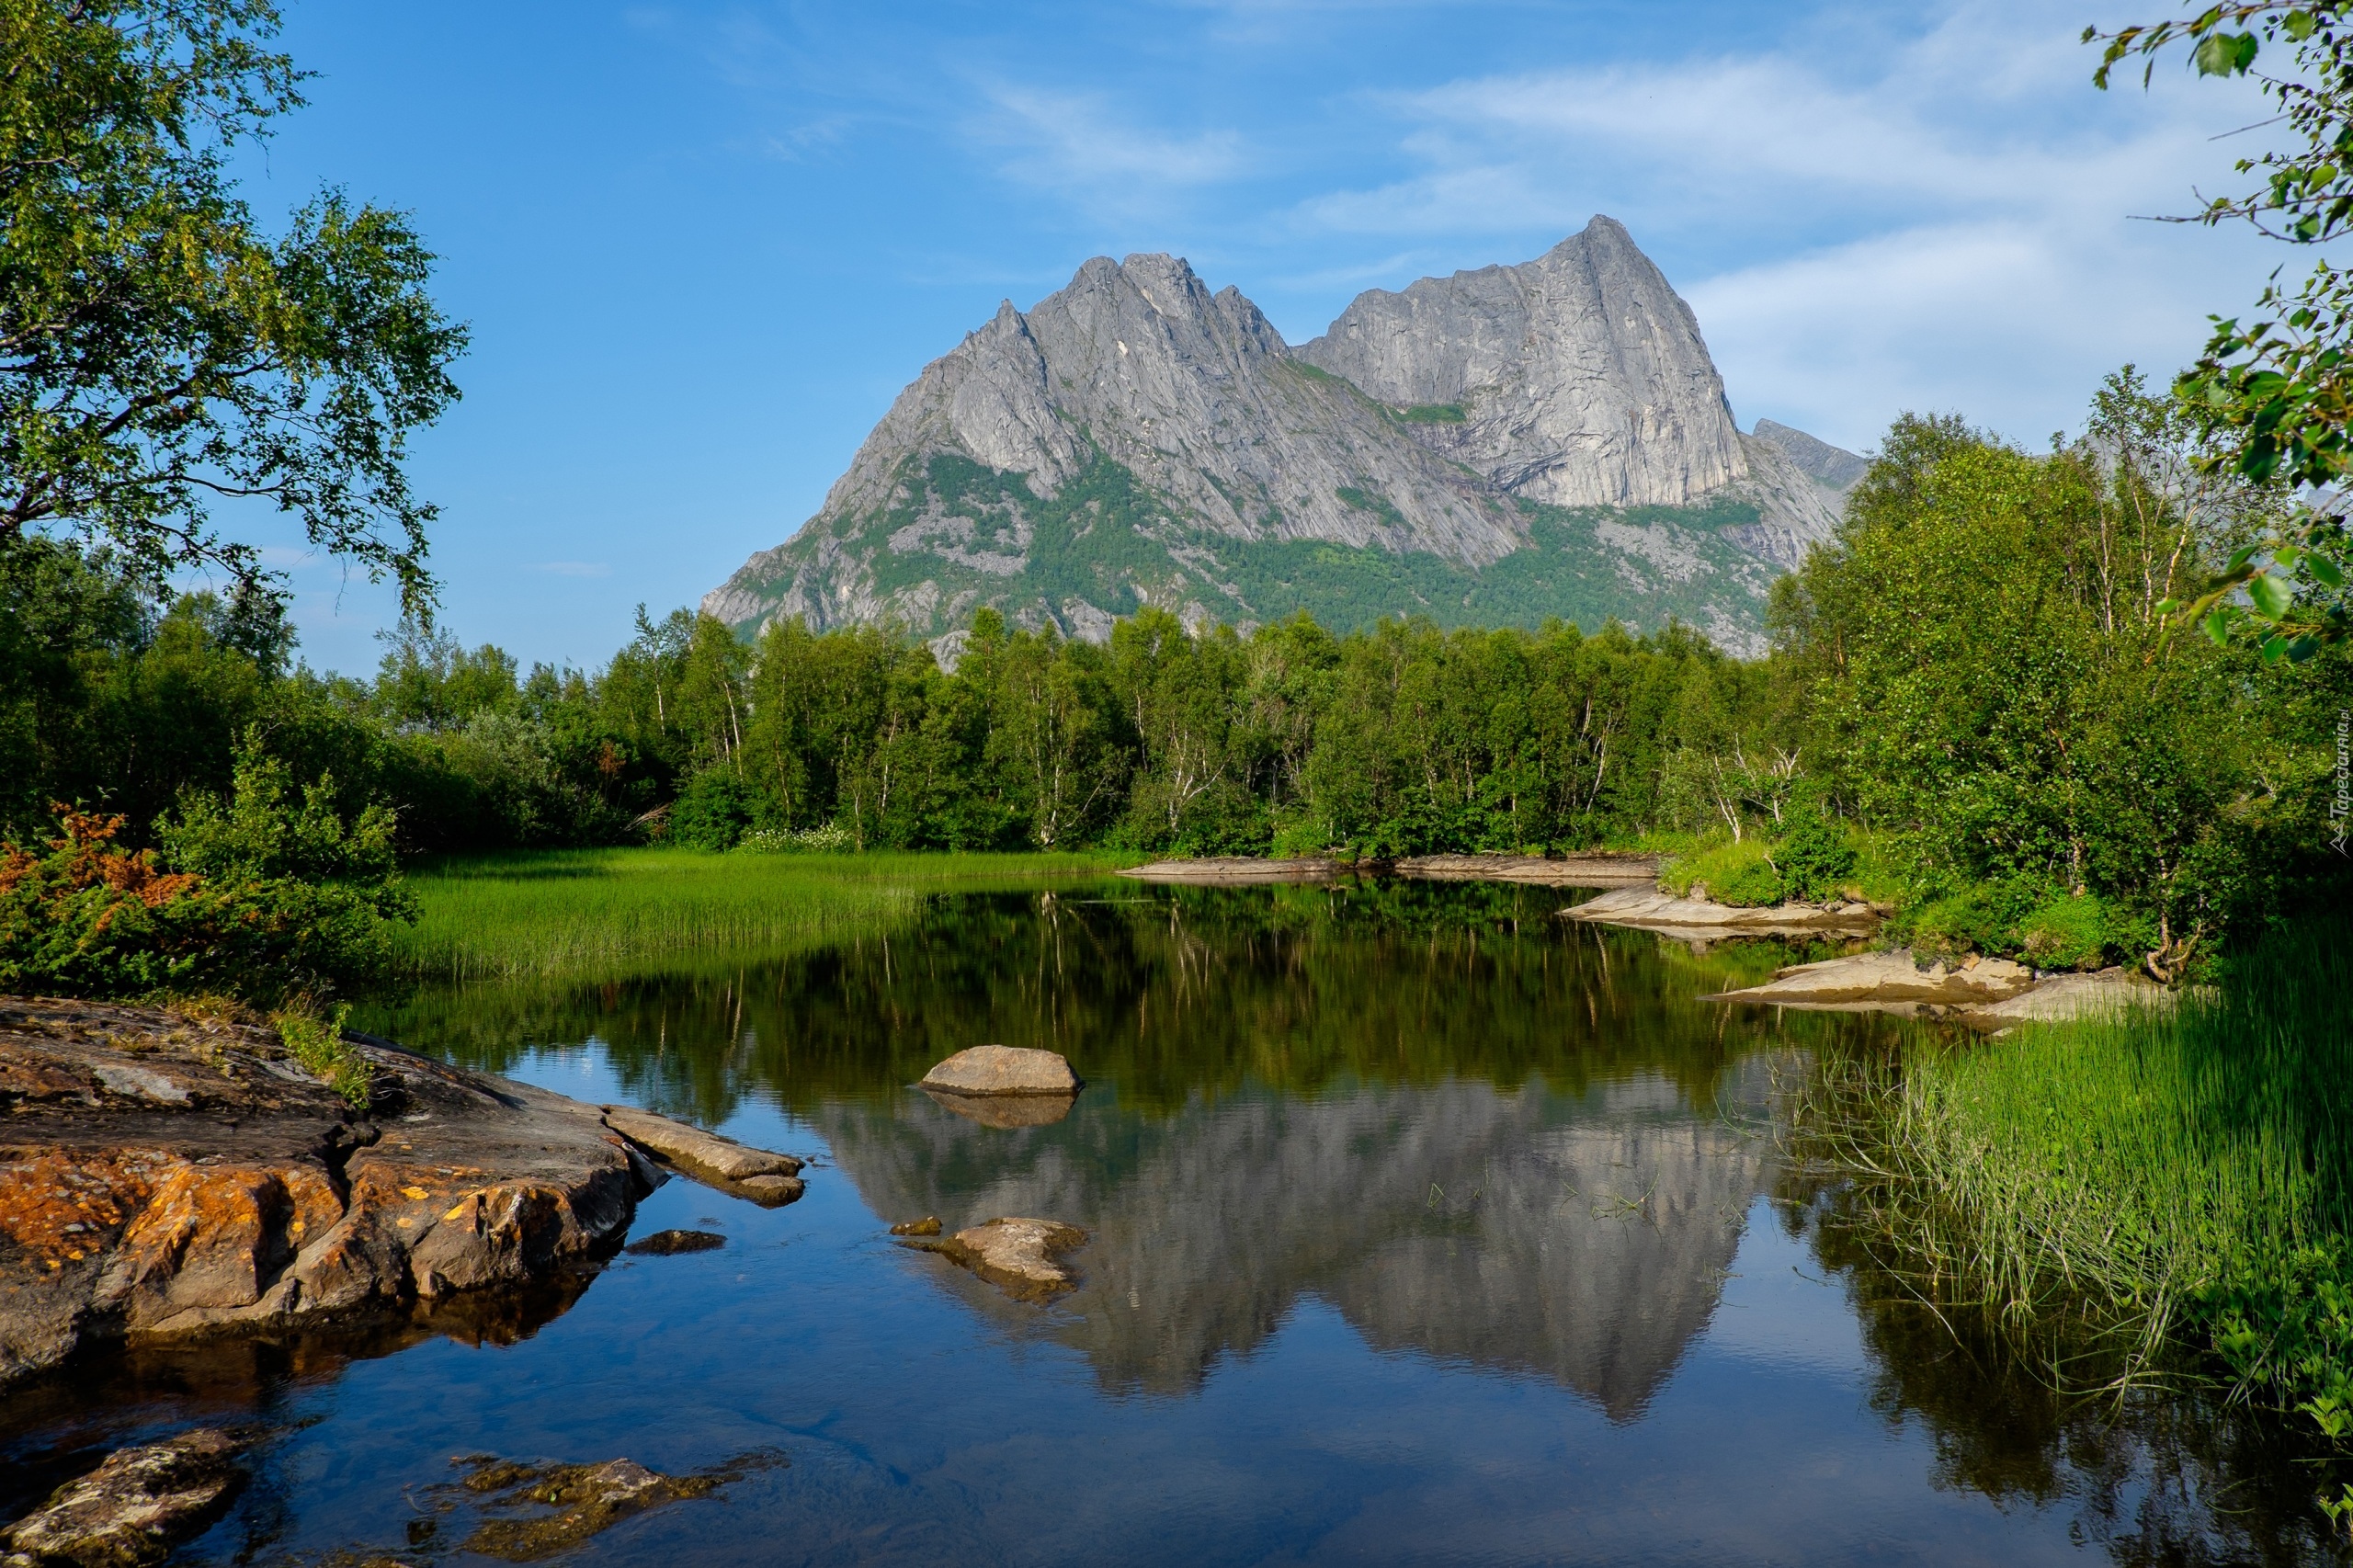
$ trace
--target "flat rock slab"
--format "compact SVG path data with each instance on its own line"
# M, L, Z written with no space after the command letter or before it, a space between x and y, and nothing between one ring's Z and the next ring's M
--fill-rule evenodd
M1326 881L1361 869L1353 864L1325 858L1275 859L1241 857L1165 860L1120 870L1117 875L1147 881L1213 885Z
M753 1148L679 1121L632 1107L609 1105L602 1108L606 1126L700 1181L763 1202L789 1202L801 1196L801 1185L797 1178L803 1163L793 1156Z
M267 1332L337 1315L410 1307L473 1290L539 1284L602 1256L625 1230L650 1175L594 1108L535 1087L450 1068L361 1035L346 1039L375 1074L370 1104L356 1109L298 1064L269 1028L145 1007L0 998L0 1384L54 1364L94 1338L162 1339L225 1331Z
M1060 1261L1063 1256L1086 1244L1088 1233L1077 1227L1040 1218L995 1218L939 1241L909 1239L901 1244L941 1254L1020 1300L1041 1301L1076 1287L1075 1275Z
M95 1471L59 1488L43 1506L0 1532L6 1568L50 1568L69 1563L80 1568L131 1568L162 1562L176 1545L200 1532L221 1515L244 1479L234 1460L242 1443L222 1431L203 1428L157 1443L116 1450Z
M1654 883L1659 864L1655 856L1628 853L1595 852L1554 858L1494 854L1412 857L1395 860L1391 868L1397 876L1434 881L1490 881L1557 887L1592 887Z
M1561 912L1566 918L1663 931L1678 937L1834 932L1865 934L1878 928L1880 913L1868 903L1792 904L1749 908L1677 897L1648 887L1628 887L1609 892Z
M935 1065L921 1081L920 1086L951 1095L972 1096L1075 1096L1082 1083L1063 1056L1049 1051L989 1044L961 1051Z
M2071 973L2052 976L2006 1000L1966 1009L1959 1016L1974 1028L1996 1029L2025 1022L2059 1022L2095 1018L2112 1018L2143 1010L2165 1011L2178 1006L2178 994L2125 969L2114 968L2092 973Z
M1859 955L1783 969L1767 984L1721 994L1705 1000L1757 1003L1814 1010L1867 1011L1949 1017L1978 1030L1997 1031L2018 1024L2119 1017L2135 1010L2166 1010L2177 1005L2178 994L2120 967L2092 973L2043 974L2009 960L1973 958L1958 964L1920 966L1907 950Z
M1350 861L1331 858L1271 858L1228 857L1164 860L1121 870L1118 875L1148 881L1205 885L1233 885L1326 881L1352 876L1389 876L1438 881L1491 881L1550 886L1587 887L1653 882L1658 871L1655 856L1612 852L1594 852L1557 858L1495 854L1411 857L1393 860Z

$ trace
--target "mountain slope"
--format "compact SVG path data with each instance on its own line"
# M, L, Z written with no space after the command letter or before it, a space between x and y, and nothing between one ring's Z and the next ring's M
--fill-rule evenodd
M1147 602L1236 622L1272 619L1303 608L1337 626L1415 611L1449 623L1618 619L1649 629L1676 615L1740 650L1754 648L1765 586L1835 524L1836 487L1808 474L1779 443L1738 432L1689 311L1617 224L1602 218L1540 259L1360 296L1326 336L1294 351L1235 289L1211 293L1182 260L1156 254L1097 259L1025 315L1009 304L904 390L809 524L785 544L756 556L703 602L705 610L748 631L777 616L801 616L812 627L888 622L927 636L962 625L980 605L1087 637Z

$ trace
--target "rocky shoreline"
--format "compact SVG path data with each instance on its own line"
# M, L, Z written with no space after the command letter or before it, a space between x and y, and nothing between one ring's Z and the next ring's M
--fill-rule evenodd
M2044 972L2006 960L1971 958L1953 963L1919 960L1909 949L1857 954L1782 968L1765 984L1717 994L1701 1000L1757 1004L1809 1010L1890 1012L1904 1016L1947 1017L1980 1030L1997 1031L2020 1023L2112 1017L2135 1008L2165 1008L2175 1005L2178 994L2120 967L2095 972Z
M710 1184L768 1203L799 1197L798 1164L634 1111L638 1131L626 1137L601 1108L523 1084L449 1067L368 1036L345 1036L373 1078L366 1106L352 1106L295 1060L272 1030L251 1023L140 1006L0 998L0 1386L57 1365L85 1346L112 1340L145 1344L229 1333L263 1333L433 1309L466 1292L544 1287L597 1266L620 1244L639 1199L665 1179L670 1163L654 1143L711 1160L734 1150L746 1176Z
M1118 875L1146 881L1199 885L1240 885L1329 881L1358 875L1433 881L1490 881L1553 887L1605 887L1650 883L1657 876L1657 858L1634 852L1591 851L1558 858L1494 854L1445 855L1358 860L1322 857L1285 858L1227 857L1164 860L1124 869Z

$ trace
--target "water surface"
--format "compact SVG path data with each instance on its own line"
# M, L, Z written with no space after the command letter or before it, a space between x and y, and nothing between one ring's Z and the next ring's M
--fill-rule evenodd
M121 1358L11 1399L0 1434L14 1502L110 1443L203 1420L259 1419L271 1430L257 1484L188 1562L321 1562L340 1551L460 1560L421 1528L460 1454L702 1469L750 1452L782 1456L719 1494L619 1525L575 1559L608 1562L2281 1562L2333 1561L2306 1473L2270 1425L2195 1397L2069 1402L1995 1346L1955 1339L1836 1223L1836 1190L1784 1165L1774 1126L1783 1093L1817 1051L1887 1049L1888 1021L1720 1009L1696 999L1792 959L1770 943L1699 953L1649 936L1573 927L1552 890L1411 886L1218 891L1075 882L1057 892L941 897L920 918L788 960L704 966L617 984L428 989L366 1022L416 1047L593 1099L624 1099L814 1159L804 1200L769 1212L675 1180L644 1203L634 1230L718 1230L722 1250L617 1260L589 1284L400 1335ZM1024 1304L885 1231L927 1214L954 1228L1000 1214L1054 1218L1087 1228L1080 1289L1049 1305ZM980 1126L907 1086L943 1054L988 1040L1062 1051L1088 1081L1069 1116L1041 1128Z

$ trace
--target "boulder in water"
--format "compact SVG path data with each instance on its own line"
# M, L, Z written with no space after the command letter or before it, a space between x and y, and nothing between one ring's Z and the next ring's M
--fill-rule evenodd
M989 1044L961 1051L934 1066L920 1083L923 1088L964 1096L1075 1095L1082 1083L1063 1056L1049 1051Z

